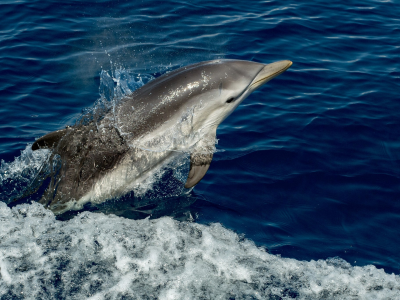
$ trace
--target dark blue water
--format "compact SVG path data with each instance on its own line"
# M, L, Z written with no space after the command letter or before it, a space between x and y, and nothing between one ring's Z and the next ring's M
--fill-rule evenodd
M0 5L0 119L0 156L3 166L14 161L29 144L42 135L75 123L85 108L91 107L99 97L100 76L102 69L112 74L120 67L134 74L158 76L174 68L201 61L220 58L231 58L268 63L285 59L293 60L293 67L250 96L217 130L218 149L208 173L193 191L199 198L190 208L198 223L207 225L216 222L268 249L269 253L299 260L315 260L338 256L354 266L374 265L388 273L400 274L400 97L400 11L398 3L387 1L204 1L99 1L3 0ZM17 180L8 184L21 185Z

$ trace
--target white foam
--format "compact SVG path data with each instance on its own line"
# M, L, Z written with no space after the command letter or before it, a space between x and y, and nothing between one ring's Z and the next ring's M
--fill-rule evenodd
M4 203L0 203L0 298L51 299L251 299L366 299L398 299L400 292L400 276L390 275L372 266L353 267L339 258L306 262L272 255L257 247L250 241L242 239L236 234L218 224L204 225L176 221L167 217L155 220L131 220L114 216L85 212L66 222L56 221L54 215L39 204L21 205L10 209Z

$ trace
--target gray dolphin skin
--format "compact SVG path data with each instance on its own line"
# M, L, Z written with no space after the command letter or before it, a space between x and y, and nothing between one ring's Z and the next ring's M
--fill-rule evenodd
M192 188L204 177L210 165L215 148L216 132L218 125L234 111L236 107L254 91L270 80L284 72L292 65L291 61L286 60L268 64L237 60L225 60L221 59L199 63L180 68L154 79L117 103L98 120L52 132L36 140L32 146L32 150L47 148L52 149L52 154L60 158L61 164L56 174L51 175L51 181L40 202L57 214L70 210L80 210L86 202L101 203L109 199L120 197L131 191L158 169L167 164L175 157L184 153L190 153L190 170L184 188Z

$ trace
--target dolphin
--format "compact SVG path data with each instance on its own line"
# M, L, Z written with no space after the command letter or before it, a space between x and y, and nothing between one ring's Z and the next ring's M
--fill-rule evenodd
M188 189L199 183L209 168L215 148L217 126L234 111L236 107L254 91L289 68L293 63L287 60L266 64L251 61L220 59L197 63L176 69L151 81L124 98L106 112L102 117L83 124L73 126L50 133L36 140L32 146L32 150L47 148L52 149L52 155L60 158L61 165L51 177L51 181L40 201L44 205L55 213L60 214L69 210L80 210L86 202L101 203L109 199L118 198L128 193L147 178L156 170L168 163L176 156L183 152L190 153L190 169L184 187Z

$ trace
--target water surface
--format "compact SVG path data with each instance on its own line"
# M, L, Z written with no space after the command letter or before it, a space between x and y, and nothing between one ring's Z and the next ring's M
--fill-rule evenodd
M190 63L219 58L242 59L268 63L284 59L293 60L293 67L250 96L217 130L218 149L207 175L187 198L173 197L162 203L163 209L153 209L153 220L134 220L129 217L142 219L147 213L114 216L86 212L67 221L56 220L53 214L34 204L13 207L1 206L0 260L1 294L4 299L41 298L80 299L92 296L97 299L176 298L243 299L307 299L396 299L400 293L400 234L400 166L399 69L400 13L397 3L388 1L260 1L252 3L241 1L162 1L6 1L1 2L0 57L0 91L2 102L0 109L0 180L1 200L5 203L29 185L43 158L26 150L35 139L49 132L71 125L108 90L100 81L106 72L115 79L121 76L144 81ZM159 231L170 233L170 245ZM231 251L224 261L220 256L227 249ZM186 223L189 215L195 223ZM129 195L120 202L129 201Z

